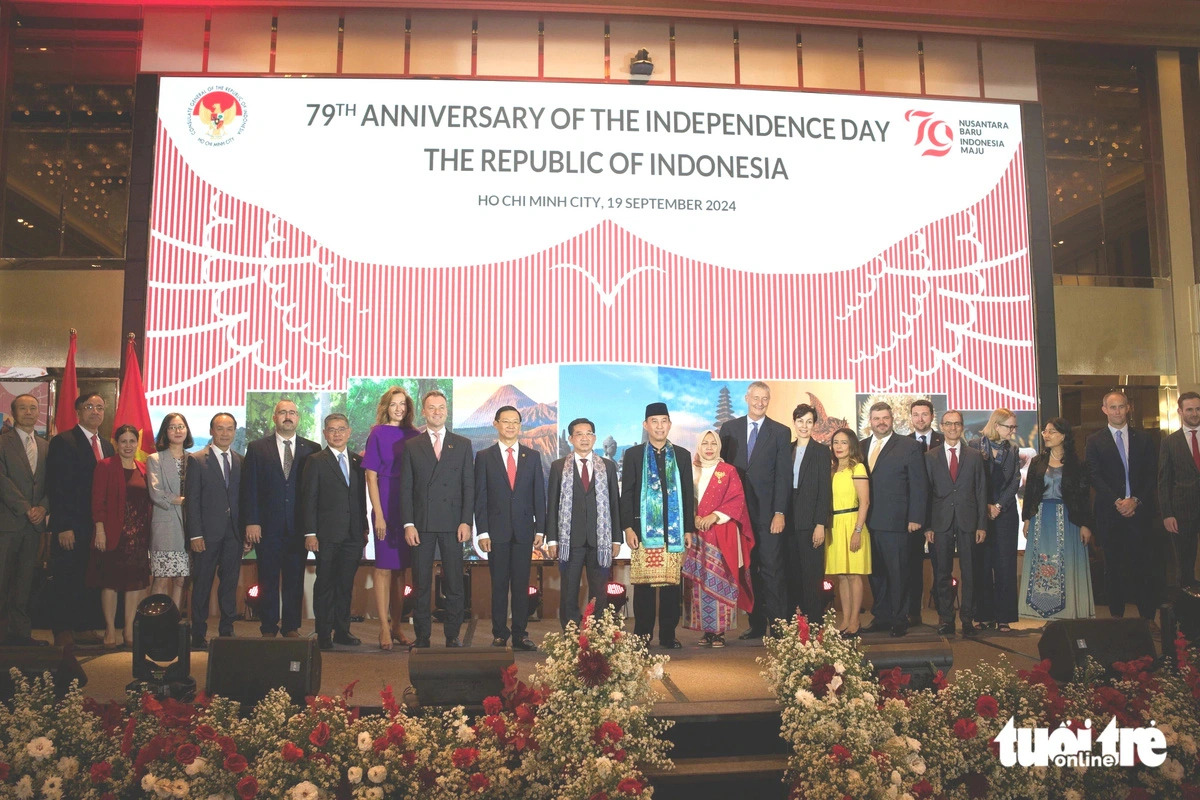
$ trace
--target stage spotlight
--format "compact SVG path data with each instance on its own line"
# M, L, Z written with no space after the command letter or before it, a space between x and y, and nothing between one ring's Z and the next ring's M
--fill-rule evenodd
M531 618L540 618L542 597L541 589L534 585L528 586L528 613Z
M640 49L631 60L630 65L630 83L646 83L650 78L654 70L654 66L647 49Z
M1178 628L1190 642L1200 641L1200 586L1189 586L1179 590L1178 594L1174 603L1174 616L1178 624ZM1167 646L1173 647L1173 643Z
M824 578L822 582L822 592L823 608L828 609L834 600L834 582L828 578Z
M618 612L622 611L627 599L627 591L623 584L615 582L609 582L606 587L606 595L608 605Z
M250 621L258 618L258 611L260 603L260 588L258 584L254 584L247 589L244 599L244 605L245 611L243 616L244 620Z
M167 594L155 594L144 599L139 603L133 624L133 680L126 689L139 694L147 692L159 698L171 697L183 701L190 701L195 695L196 683L190 674L190 625Z
M403 595L402 616L405 620L411 617L415 609L416 598L413 592L413 587L410 585L405 585L403 589Z

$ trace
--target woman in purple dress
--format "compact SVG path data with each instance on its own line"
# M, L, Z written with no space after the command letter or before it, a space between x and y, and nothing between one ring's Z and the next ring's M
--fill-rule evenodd
M409 548L404 538L399 506L399 491L401 455L406 440L418 433L413 425L414 406L410 397L402 387L392 387L383 394L377 406L376 423L368 437L363 463L369 495L373 508L375 543L374 592L380 622L379 645L382 650L391 650L393 644L410 645L400 628L409 555ZM399 580L393 581L393 571L399 571ZM393 611L389 618L389 602Z

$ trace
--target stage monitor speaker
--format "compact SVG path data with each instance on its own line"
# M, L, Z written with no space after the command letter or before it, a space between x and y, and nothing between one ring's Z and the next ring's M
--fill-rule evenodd
M477 648L443 649L418 648L411 651L409 661L409 676L419 702L423 706L481 705L486 696L499 695L503 687L502 673L515 662L512 650L487 647Z
M52 647L0 646L0 700L7 702L13 698L15 687L9 671L13 668L18 669L26 678L31 680L49 672L52 676L57 696L61 698L69 689L72 679L78 679L81 686L86 686L88 681L86 674L75 658L73 646L63 647Z
M1173 603L1173 612L1178 628L1190 642L1200 641L1200 587L1191 586L1180 589Z
M953 666L953 657L951 647L944 640L925 642L904 642L869 644L863 657L871 661L877 676L880 671L890 670L898 666L903 674L910 676L909 688L918 690L932 688L934 678L939 670L946 676Z
M1081 674L1086 657L1090 656L1110 671L1114 663L1133 660L1146 655L1154 657L1156 652L1148 621L1140 618L1051 620L1045 627L1038 645L1038 652L1042 659L1049 659L1051 663L1050 675L1058 682L1068 682Z
M318 694L321 682L321 657L317 638L282 638L274 639L219 637L209 640L209 656L205 692L238 700L248 710L272 689L284 688L295 702L303 703L305 697Z

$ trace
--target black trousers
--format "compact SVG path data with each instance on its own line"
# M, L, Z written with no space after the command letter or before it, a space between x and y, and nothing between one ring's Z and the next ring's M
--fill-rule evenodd
M75 530L74 549L66 550L59 545L57 533L53 536L50 567L53 584L51 607L52 628L55 634L93 629L99 607L99 590L86 588L85 577L89 558L92 548L93 530L83 531Z
M446 607L443 619L444 634L447 639L458 638L464 617L464 594L462 545L457 539L457 532L420 532L421 543L413 550L413 584L416 597L416 607L413 620L415 636L418 642L430 640L432 624L433 567L436 551L440 550L446 601Z
M313 599L318 637L328 637L336 634L349 634L349 622L354 580L363 549L362 539L348 538L336 541L321 541L318 535L319 550L316 554L316 576Z
M261 632L270 634L298 630L301 624L303 601L304 576L307 560L307 553L298 541L285 541L280 537L264 538L254 547L257 559L257 575L260 594L259 611Z
M873 623L892 627L908 625L909 592L911 539L918 538L918 534L906 531L884 531L870 530L872 553L872 572L870 583L874 599L872 611Z
M509 600L511 595L512 625L511 634L515 642L527 638L527 628L529 597L528 591L533 547L532 542L521 543L514 540L501 543L492 539L488 562L492 585L491 608L493 637L507 639L510 634L508 623Z
M984 544L976 547L977 557L975 561L975 619L984 622L1010 623L1017 621L1017 559L1019 514L1015 505L1003 511L995 520L990 520L988 524L988 534Z
M952 624L954 619L952 576L956 550L960 568L960 594L959 615L964 627L972 623L975 611L975 590L974 573L977 554L974 531L953 531L935 532L934 548L937 552L937 571L935 575L935 582L939 619L942 624Z
M907 610L908 617L917 619L921 617L926 595L924 588L924 577L925 543L922 535L913 534L908 544L909 550L909 567L908 584L910 588ZM934 572L936 576L936 550L932 547L929 554L934 564ZM936 587L936 579L933 586Z
M659 643L667 647L675 641L675 632L681 617L681 609L682 593L680 585L657 587L639 584L634 586L634 612L635 620L634 633L650 640L653 636L656 606L657 610L659 630Z
M1185 524L1180 522L1178 534L1168 534L1174 546L1178 565L1180 587L1187 587L1195 584L1195 567L1197 554L1198 534L1200 530L1200 522Z
M205 639L207 632L207 622L214 579L218 580L218 604L220 612L219 633L223 636L232 636L234 619L236 615L236 604L242 552L242 542L231 532L217 540L205 540L206 550L201 553L193 553L191 613L192 617L192 635L194 639Z
M787 613L791 616L798 608L812 625L820 625L825 609L823 586L825 571L825 546L814 548L812 544L813 529L795 530L790 527L784 534L785 578L787 589Z
M586 544L570 545L568 561L559 561L560 579L560 604L559 617L561 626L565 629L568 622L574 621L577 625L583 620L579 604L579 592L583 574L586 568L589 599L594 603L594 615L598 617L603 614L607 604L607 585L611 576L611 568L600 567L598 556L599 552L597 548Z
M37 557L42 535L30 526L22 531L0 532L0 620L6 620L7 631L0 630L0 635L6 633L15 638L28 639L31 634L31 621L29 609L34 573L37 568Z
M1131 520L1123 518L1115 523L1096 524L1097 537L1104 556L1108 606L1113 617L1124 617L1126 603L1134 604L1143 618L1153 619L1157 610L1151 565L1156 561L1157 543L1151 539L1150 526L1140 515ZM1163 583L1161 574L1158 578L1159 584Z
M765 632L775 620L787 617L787 590L784 561L784 540L786 533L770 534L770 518L762 523L752 523L755 542L750 559L752 587L755 595L754 608L750 615L750 630L756 633Z

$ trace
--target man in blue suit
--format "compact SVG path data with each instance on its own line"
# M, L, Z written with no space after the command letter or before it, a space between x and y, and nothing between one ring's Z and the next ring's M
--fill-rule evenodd
M908 628L909 593L913 590L909 565L912 539L919 536L926 520L928 483L922 448L915 440L894 433L892 409L886 402L878 402L870 408L869 422L873 435L861 441L861 452L867 463L870 480L870 506L867 522L871 535L873 571L870 581L874 599L872 624L864 631L877 633L888 629L892 636L905 636Z
M256 549L260 598L261 632L264 637L274 637L282 630L284 637L297 637L301 621L305 564L304 532L298 522L299 506L297 492L306 459L321 449L317 443L296 434L300 414L295 403L287 399L278 401L273 412L274 432L249 444L245 458L240 505L246 540ZM281 578L282 582L282 621L281 616Z
M211 445L190 455L186 476L185 526L191 550L194 554L193 591L191 604L193 649L206 649L207 621L214 578L219 579L218 602L220 613L219 636L232 637L244 536L239 519L239 489L243 468L243 457L231 449L238 423L230 413L215 414L210 423Z
M540 453L518 443L522 420L520 412L514 406L503 406L496 413L493 421L498 434L498 445L482 449L475 455L475 522L480 549L487 553L492 586L492 646L506 646L510 633L507 623L510 594L512 611L512 645L515 650L534 651L537 646L527 637L528 591L533 548L542 544L544 530L545 490Z

